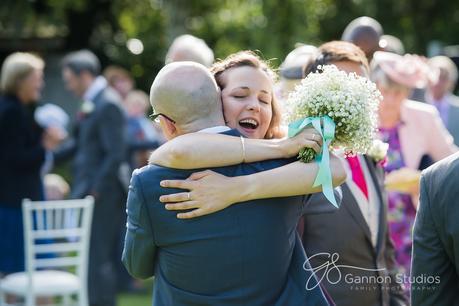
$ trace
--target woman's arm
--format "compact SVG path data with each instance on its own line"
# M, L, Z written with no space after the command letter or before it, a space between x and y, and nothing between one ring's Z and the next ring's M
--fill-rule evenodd
M192 218L212 213L223 209L235 203L248 201L256 199L302 195L322 191L321 187L313 187L318 169L318 163L295 162L284 166L246 176L229 177L210 171L206 171L195 173L186 180L168 180L160 182L162 187L186 189L190 191L162 196L159 201L167 203L166 209L175 210L196 209L189 212L177 214L177 218ZM346 174L340 159L335 156L331 155L330 164L332 174L333 186L339 186L346 178Z
M225 166L239 164L245 162L254 162L263 160L292 157L298 154L299 150L305 147L313 148L316 152L320 152L322 141L320 135L314 128L307 128L295 137L287 139L275 139L271 140L259 139L241 139L237 137L219 134L197 133L192 133L179 136L169 141L161 146L153 152L150 158L150 163L172 168L183 169L189 169Z

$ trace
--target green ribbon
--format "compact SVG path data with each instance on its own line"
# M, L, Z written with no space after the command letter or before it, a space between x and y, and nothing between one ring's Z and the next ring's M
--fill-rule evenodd
M313 187L322 186L322 191L324 195L329 201L332 204L337 208L339 208L334 195L330 165L330 157L329 146L335 135L335 124L329 116L324 116L320 117L309 117L298 120L288 125L288 137L290 138L295 136L309 125L312 125L320 134L323 140L322 151L321 153L316 155L315 160L319 165L319 169L313 185ZM321 123L322 120L323 126Z

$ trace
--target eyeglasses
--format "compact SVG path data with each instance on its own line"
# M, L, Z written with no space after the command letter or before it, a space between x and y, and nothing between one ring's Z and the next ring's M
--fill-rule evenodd
M168 120L175 124L176 123L175 120L172 119L166 115L165 115L161 113L158 113L150 115L151 120L156 121L154 122L159 122L159 116L162 116Z

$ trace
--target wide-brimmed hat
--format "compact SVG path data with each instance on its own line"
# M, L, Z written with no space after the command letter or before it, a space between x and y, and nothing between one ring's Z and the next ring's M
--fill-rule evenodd
M408 54L402 56L394 53L382 51L378 51L374 53L372 67L379 66L392 81L411 88L423 88L427 85L429 81L434 81L438 76L437 71L431 69L427 63L420 56Z

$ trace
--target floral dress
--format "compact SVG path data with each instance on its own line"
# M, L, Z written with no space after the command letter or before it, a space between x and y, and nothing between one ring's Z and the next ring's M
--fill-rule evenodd
M410 195L393 191L388 192L388 219L390 234L394 243L395 251L395 258L399 265L397 273L402 273L408 277L410 273L412 242L412 232L416 211ZM380 128L380 132L381 140L389 144L387 159L387 163L384 167L386 173L402 168L406 166L402 154L398 130L400 125L388 129Z

